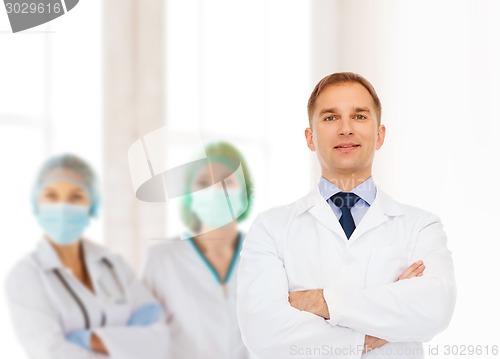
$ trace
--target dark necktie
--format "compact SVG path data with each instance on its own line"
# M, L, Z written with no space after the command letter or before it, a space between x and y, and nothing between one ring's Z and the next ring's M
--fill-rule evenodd
M355 229L355 225L354 220L351 213L351 209L360 198L360 197L353 193L347 192L339 192L331 197L331 199L335 205L341 209L342 214L339 221L348 239L349 239Z

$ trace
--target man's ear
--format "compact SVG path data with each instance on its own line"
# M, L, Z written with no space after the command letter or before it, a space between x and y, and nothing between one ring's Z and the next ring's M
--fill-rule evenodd
M313 140L313 134L312 129L308 127L308 128L305 129L305 134L307 145L312 152L316 151Z
M379 125L378 129L377 142L376 146L376 150L379 150L383 144L384 142L386 131L386 129L384 125Z

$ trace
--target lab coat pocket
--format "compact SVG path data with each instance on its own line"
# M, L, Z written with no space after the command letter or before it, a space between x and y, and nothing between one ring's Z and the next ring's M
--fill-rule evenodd
M395 282L401 274L405 271L408 266L409 250L405 247L390 245L385 245L381 246L377 246L372 248L368 270L366 283L367 287L372 287Z

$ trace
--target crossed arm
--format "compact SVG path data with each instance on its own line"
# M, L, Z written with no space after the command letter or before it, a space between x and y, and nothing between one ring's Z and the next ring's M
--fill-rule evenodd
M324 297L323 290L321 289L314 290L296 291L289 293L289 302L291 306L299 310L309 312L325 319L330 319L330 315L327 303ZM410 265L399 277L398 280L408 279L422 276L425 269L425 264L420 260ZM365 339L363 352L376 349L388 343L386 340L372 336L366 334Z
M419 230L416 236L412 258L425 260L426 269L424 274L410 280L399 280L395 282L368 288L359 288L341 287L323 288L322 295L322 300L316 300L312 303L314 310L324 318L329 316L331 325L338 325L350 328L378 338L382 338L391 342L420 342L429 340L447 327L453 313L456 296L456 290L452 257L446 245L447 240L440 221L436 216L427 216L417 223ZM292 303L302 295L292 294ZM318 297L319 292L312 292L305 295ZM407 273L403 273L404 279L408 279ZM325 301L328 313L324 306Z

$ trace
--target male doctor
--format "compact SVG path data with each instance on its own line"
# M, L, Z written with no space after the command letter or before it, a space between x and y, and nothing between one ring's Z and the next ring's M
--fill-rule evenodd
M424 358L422 341L428 341L448 326L454 309L456 294L452 256L446 245L447 239L440 219L432 213L394 201L376 185L372 176L372 165L375 152L383 145L386 129L381 123L381 103L373 87L365 78L353 73L335 73L324 78L315 86L308 103L309 127L305 131L307 146L317 154L322 174L317 187L304 197L291 204L271 209L259 215L251 227L244 242L238 274L238 317L244 342L252 353L261 359L298 358Z

